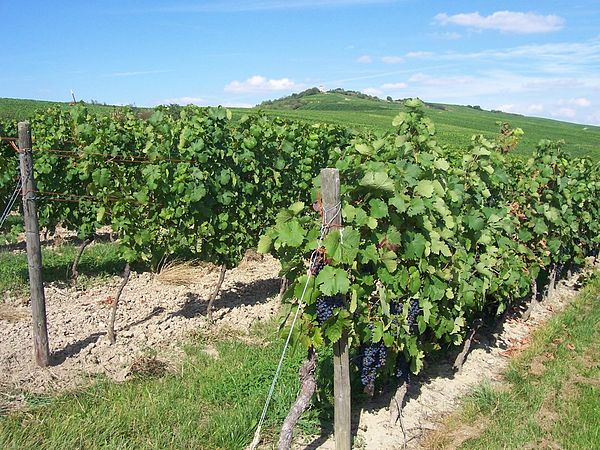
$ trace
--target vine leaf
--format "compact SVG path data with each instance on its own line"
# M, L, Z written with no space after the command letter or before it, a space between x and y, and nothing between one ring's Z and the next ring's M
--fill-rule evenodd
M341 339L343 332L345 319L339 314L334 322L330 324L325 328L324 333L327 338L332 344L335 343Z
M385 266L387 270L391 273L395 272L397 268L398 263L397 262L397 256L395 252L391 251L385 251L381 256L381 260Z
M260 237L257 248L257 253L261 254L265 254L269 253L272 247L273 241L272 237L268 234L264 234Z
M330 232L322 242L326 249L326 255L332 259L333 264L350 264L354 262L359 251L360 233L352 228L348 227L343 229L343 231L336 229Z
M362 186L374 190L379 191L394 192L394 181L390 178L386 172L367 172L364 176L360 182L360 186Z
M387 205L383 200L379 199L371 199L369 203L371 210L371 216L376 219L384 218L388 216L388 209Z
M434 185L432 181L428 180L420 180L415 188L415 192L422 196L426 198L431 198L433 194L434 190Z
M405 252L405 257L412 259L419 259L423 256L426 246L429 243L421 233L415 233L411 241L407 244Z
M348 278L348 274L344 270L330 266L325 266L316 278L316 282L321 292L329 297L339 293L344 294L348 292L350 286L350 282Z
M384 333L384 327L382 321L378 321L373 324L372 337L372 342L375 343L379 342L383 337Z
M291 247L299 247L304 241L305 236L306 232L302 227L297 220L291 220L291 221L281 224L279 228L279 233L277 239L279 242Z

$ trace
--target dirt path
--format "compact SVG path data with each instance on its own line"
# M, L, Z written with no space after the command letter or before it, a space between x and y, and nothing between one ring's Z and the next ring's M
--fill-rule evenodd
M176 364L182 357L181 343L193 333L207 327L206 314L207 299L218 278L218 270L197 267L190 275L190 284L183 285L161 282L160 278L148 273L133 273L121 299L116 320L117 344L110 345L106 336L110 300L122 279L117 276L108 284L81 291L71 287L63 288L52 284L46 286L46 294L49 340L54 364L48 369L39 368L33 363L29 307L14 299L0 303L0 383L1 391L57 392L86 383L93 374L105 374L117 381L125 380L133 363L142 356L152 353L160 360ZM220 296L214 304L216 327L225 326L245 335L251 322L270 318L278 312L279 262L270 257L256 260L244 260L238 268L228 271ZM18 402L20 397L16 395L11 401ZM0 404L7 397L0 397Z

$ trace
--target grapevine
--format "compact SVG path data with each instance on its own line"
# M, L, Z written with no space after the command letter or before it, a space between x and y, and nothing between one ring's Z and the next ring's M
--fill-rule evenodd
M422 114L420 100L410 100L405 103L406 110L393 119L394 131L382 136L355 136L349 145L329 152L329 164L340 171L344 230L332 230L324 244L328 264L313 271L315 277L303 316L304 322L299 338L308 346L332 345L346 331L359 356L358 376L370 392L377 380L395 372L396 378L407 381L409 373L419 373L427 352L462 343L469 329L482 318L498 315L527 298L532 285L544 283L544 274L557 270L559 278L564 263L582 264L586 256L596 251L600 240L600 168L586 159L569 158L561 151L561 144L542 141L529 159L514 157L502 142L475 135L469 149L451 149L440 147L435 138L435 125ZM321 217L307 203L287 210L263 236L261 249L278 257L292 282L287 299L292 302L305 281L303 254L313 248ZM324 297L347 296L347 304L333 315L323 315ZM390 365L396 370L381 370L393 356ZM314 190L319 191L319 179L314 180Z

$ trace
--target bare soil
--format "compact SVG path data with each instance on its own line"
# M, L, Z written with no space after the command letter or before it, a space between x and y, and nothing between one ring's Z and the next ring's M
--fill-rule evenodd
M123 292L116 317L116 344L110 345L106 334L111 302L121 281L121 277L115 277L107 284L83 290L48 283L45 288L49 339L53 362L50 368L40 368L35 364L32 353L32 325L26 299L6 298L0 301L0 408L18 407L25 392L40 393L59 392L88 383L95 375L103 374L117 381L125 380L141 359L151 355L175 367L183 356L182 344L193 334L209 328L206 318L207 300L216 283L219 273L217 269L206 265L192 269L188 268L189 280L176 283L159 281L161 277L148 273L133 273ZM245 259L238 267L227 272L221 292L214 305L215 328L226 327L228 332L244 336L254 322L269 319L278 313L279 272L281 264L273 258Z

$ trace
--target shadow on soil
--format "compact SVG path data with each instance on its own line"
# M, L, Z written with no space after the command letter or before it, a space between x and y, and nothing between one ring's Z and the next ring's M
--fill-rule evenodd
M219 296L215 301L213 307L215 312L221 309L230 309L241 306L257 305L265 302L279 292L280 280L276 278L261 280L248 284L242 283L236 283L232 288L222 291ZM170 313L168 317L182 316L189 319L201 315L207 315L207 309L208 301L197 294L189 291L186 295L186 301L180 310Z

